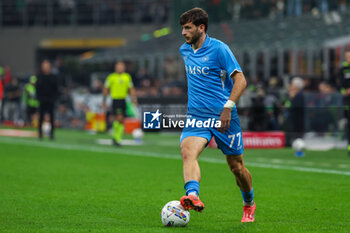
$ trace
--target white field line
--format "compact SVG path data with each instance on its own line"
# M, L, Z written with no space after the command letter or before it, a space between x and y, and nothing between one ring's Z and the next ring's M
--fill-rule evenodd
M143 157L149 157L166 159L170 159L181 160L181 156L178 154L171 154L156 152L149 152L137 150L133 150L121 148L109 147L111 146L105 147L89 146L85 145L83 146L79 145L65 144L58 144L54 142L29 141L17 138L12 138L0 137L0 142L9 144L22 145L26 145L40 147L55 149L68 150L80 150L92 152L109 153L115 154L117 153L121 153L134 156ZM263 168L269 168L281 170L286 170L318 173L343 175L350 176L350 172L346 171L334 170L327 169L306 167L275 164L268 163L254 162L246 162L247 166ZM203 157L198 160L204 162L220 164L224 164L227 162L225 160L212 158ZM0 149L0 155L7 152Z

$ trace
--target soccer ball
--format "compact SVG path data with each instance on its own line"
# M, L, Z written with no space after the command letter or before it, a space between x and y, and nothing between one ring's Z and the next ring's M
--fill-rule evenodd
M43 122L42 126L42 130L44 134L45 135L49 135L51 130L51 124L48 122Z
M181 206L180 201L169 201L163 208L161 212L161 219L164 225L164 226L173 227L183 227L187 225L190 219L190 213Z
M136 130L135 128L132 132L132 135L135 140L140 140L142 139L144 134L143 133L142 129L138 128Z
M294 151L299 152L304 150L305 148L305 143L303 139L299 138L295 139L292 143L292 147Z

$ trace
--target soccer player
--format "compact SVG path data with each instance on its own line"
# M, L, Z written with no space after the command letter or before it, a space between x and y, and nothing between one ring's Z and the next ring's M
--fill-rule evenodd
M131 76L125 72L125 62L117 62L115 65L115 72L110 74L106 79L105 83L105 87L103 91L104 98L103 102L104 108L105 106L106 98L109 93L112 99L111 113L113 116L114 123L113 121L113 144L120 147L120 142L123 136L124 130L124 118L126 114L126 97L130 94L134 105L137 105L137 100Z
M186 195L181 198L181 203L185 209L193 209L196 211L201 212L205 207L199 198L199 184L201 177L200 168L197 159L212 137L214 137L218 146L225 155L230 169L235 176L236 182L240 189L243 197L243 217L241 222L254 222L256 205L253 200L253 191L251 175L245 166L243 159L243 148L242 133L236 107L236 103L246 87L246 80L243 74L242 70L228 46L224 43L216 39L209 37L207 33L208 25L208 15L202 8L194 8L180 15L180 23L182 27L182 34L186 41L180 48L180 52L183 57L185 65L188 83L188 108L187 113L188 117L197 120L202 120L215 118L221 122L221 126L217 128L213 127L202 128L196 127L184 127L180 140L181 146L181 152L183 160L183 173L185 185Z

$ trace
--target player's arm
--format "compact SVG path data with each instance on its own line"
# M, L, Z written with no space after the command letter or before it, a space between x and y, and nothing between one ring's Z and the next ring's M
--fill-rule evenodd
M129 94L131 98L134 105L137 105L138 103L136 93L136 91L134 87L130 87L129 90Z
M109 88L105 87L103 89L103 97L106 98L107 98L107 97L109 94Z
M223 110L220 117L221 126L218 130L223 133L229 128L231 117L231 111L235 104L236 103L246 87L246 80L243 74L242 70L232 52L227 45L223 44L218 50L219 64L223 70L226 70L232 79L234 84L229 98L227 102L224 106Z
M227 130L229 129L230 122L231 118L231 113L232 109L236 104L244 91L247 85L247 83L244 75L243 72L238 71L234 71L231 75L231 77L233 80L234 84L232 89L231 94L227 102L224 106L223 110L220 117L221 125L222 126L218 130L223 133Z
M138 105L137 97L135 88L134 87L131 76L129 76L129 82L128 86L129 84L128 88L129 86L128 92L131 98L134 105Z
M107 98L109 94L109 88L105 87L103 87L103 92L102 90L103 95L102 108L105 110L107 110L107 106L106 104Z
M231 76L232 80L233 78L234 83L229 100L234 101L232 102L237 103L240 97L243 93L247 85L247 82L243 73L244 72L235 71Z

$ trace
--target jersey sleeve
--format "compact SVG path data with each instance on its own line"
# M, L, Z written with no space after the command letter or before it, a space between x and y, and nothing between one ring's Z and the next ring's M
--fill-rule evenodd
M235 57L229 47L225 44L224 44L219 47L218 56L219 64L222 69L226 70L227 74L231 76L232 73L236 71L242 72L242 70Z
M108 75L106 79L104 84L105 88L108 88L109 89L111 84L110 81L111 78L110 77L112 76Z
M132 88L135 86L133 84L131 75L128 75L128 88Z

